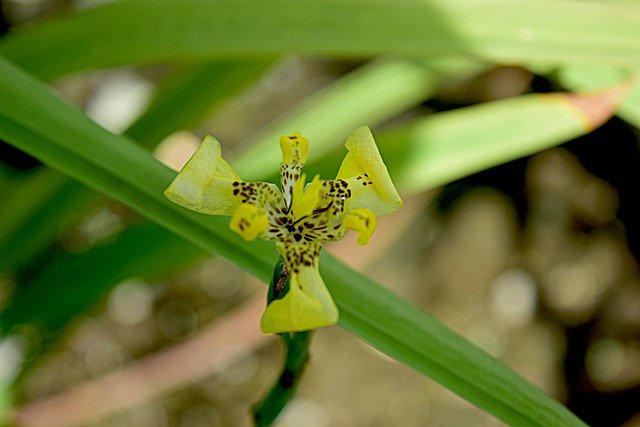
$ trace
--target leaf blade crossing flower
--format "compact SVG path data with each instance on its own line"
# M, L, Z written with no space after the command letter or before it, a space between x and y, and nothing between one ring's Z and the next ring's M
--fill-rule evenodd
M231 215L230 228L247 240L261 238L274 241L290 274L288 291L269 303L261 319L261 330L266 333L280 333L305 331L335 324L339 317L338 310L319 272L319 257L323 242L342 239L349 228L358 232L357 242L361 245L367 244L376 228L376 217L390 213L402 207L402 201L393 184L368 127L360 127L350 135L345 145L349 150L335 180L323 180L316 175L308 185L301 170L308 157L309 141L297 132L279 139L283 159L280 165L281 188L266 182L244 182L223 158L219 141L207 136L200 147L164 193L173 202L204 214Z

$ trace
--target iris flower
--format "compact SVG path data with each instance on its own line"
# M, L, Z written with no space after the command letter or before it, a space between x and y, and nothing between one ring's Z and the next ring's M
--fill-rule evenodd
M289 292L270 302L262 316L260 325L263 333L282 333L309 330L334 324L338 321L338 310L321 277L318 266L322 243L342 239L349 228L357 231L357 244L366 245L376 228L376 217L390 213L402 207L402 202L391 180L368 127L362 127L355 130L346 141L347 152L335 180L322 180L316 175L308 184L302 168L308 157L309 142L297 132L279 139L284 161L280 164L281 188L266 182L245 182L222 157L220 144L214 137L207 136L196 152L165 191L165 195L174 203L205 214L231 216L230 228L248 241L258 238L275 241L290 276Z

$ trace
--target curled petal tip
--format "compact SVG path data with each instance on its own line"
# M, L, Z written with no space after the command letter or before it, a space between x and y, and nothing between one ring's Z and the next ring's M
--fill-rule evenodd
M376 216L382 216L393 212L402 206L402 202L378 150L374 139L368 127L364 126L357 129L350 135L345 144L349 151L345 157L336 178L348 181L353 196L349 202L351 208L367 208L373 211Z
M359 208L351 211L346 215L343 221L343 225L347 228L352 229L358 232L357 243L363 246L368 243L377 226L377 221L375 215L371 210L364 208Z
M218 215L231 215L240 202L233 194L232 184L242 180L229 164L223 159L219 142L213 137L207 136L198 149L182 169L164 192L165 196L174 203L202 213Z

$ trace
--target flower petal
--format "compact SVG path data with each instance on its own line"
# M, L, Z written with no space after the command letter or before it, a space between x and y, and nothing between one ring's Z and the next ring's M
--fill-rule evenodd
M286 205L289 209L292 204L293 193L295 184L300 177L302 167L306 161L308 156L309 144L308 140L302 136L299 132L295 132L287 136L282 136L279 141L283 156L283 160L280 165L281 183L282 191Z
M289 291L283 298L272 301L267 307L262 316L260 326L263 333L279 333L305 331L335 324L339 318L338 310L329 293L320 275L316 261L315 265L301 267L297 273L292 272Z
M229 225L230 229L238 233L247 241L253 240L265 231L269 225L268 218L263 209L261 209L251 204L243 203L234 212Z
M348 181L352 194L347 203L349 209L364 208L370 209L377 216L388 214L402 207L402 201L389 175L386 167L380 155L374 139L368 127L364 126L357 129L350 135L345 144L349 151L344 159L336 178Z
M289 290L285 296L270 303L262 316L261 329L266 333L278 333L308 330L330 325L336 323L338 319L338 310L318 271L319 256L321 248L320 244L292 244L278 243L278 249L284 258L290 274Z
M220 143L211 136L207 136L195 153L179 173L164 193L166 197L175 203L190 209L203 213L217 215L231 215L241 202L240 198L233 196L233 182L238 182L242 180L229 164L222 157Z
M370 238L377 226L376 216L374 214L371 210L364 208L359 208L351 211L346 214L343 220L343 226L347 228L356 230L358 232L357 243L360 245L364 245L368 244Z
M283 163L290 163L303 165L306 161L308 156L309 144L308 140L302 136L299 132L295 132L290 135L280 137L279 141L282 153L283 153Z

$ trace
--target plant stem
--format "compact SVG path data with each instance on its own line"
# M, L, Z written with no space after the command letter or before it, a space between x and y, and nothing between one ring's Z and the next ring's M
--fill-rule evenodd
M259 427L270 426L280 414L286 405L293 397L309 356L309 350L312 337L312 330L299 332L280 334L286 347L286 354L282 370L277 380L263 400L255 405L252 409L255 425ZM283 259L280 257L274 268L274 272L268 293L268 302L281 298L285 295L289 287L289 273Z
M312 331L304 331L295 333L281 335L286 345L287 349L286 359L282 370L277 380L263 400L254 406L252 410L255 424L257 427L269 426L273 423L287 404L293 397L300 379L303 373L305 365L309 358L309 349L312 336Z

